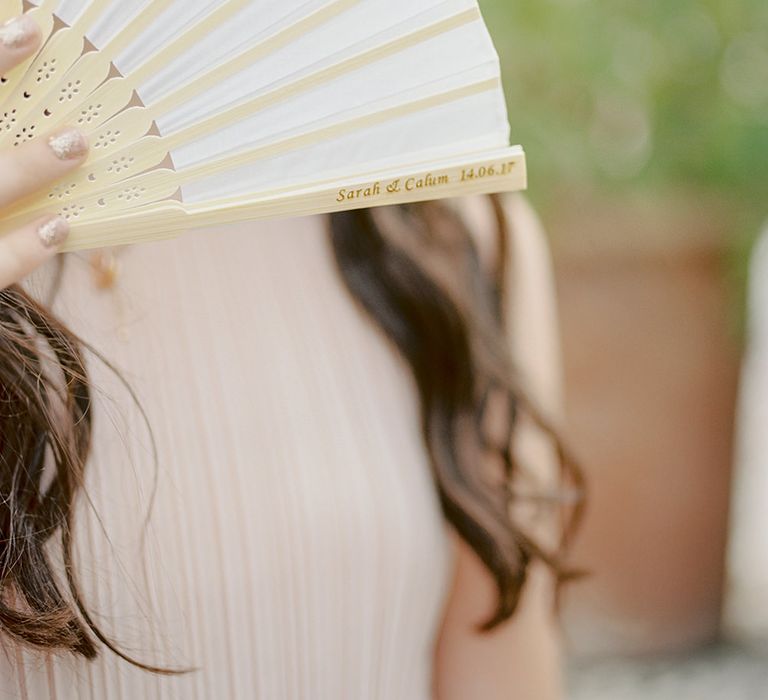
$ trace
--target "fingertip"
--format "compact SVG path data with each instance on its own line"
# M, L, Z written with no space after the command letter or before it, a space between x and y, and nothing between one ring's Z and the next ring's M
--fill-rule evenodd
M87 137L80 130L70 127L65 127L50 135L47 139L48 146L56 158L61 161L81 161L85 159L89 152L89 143Z
M77 129L65 128L48 135L44 135L22 143L17 148L0 149L0 207L9 206L67 175L82 165L87 159L89 151L87 138Z
M9 285L20 281L60 252L62 246L69 236L70 226L66 219L60 216L52 215L28 223L20 228L0 235L0 289L4 289Z
M36 234L45 249L54 251L59 249L68 238L70 231L70 226L68 220L61 216L51 216L39 221L34 228Z
M29 15L26 14L13 18L0 25L0 47L11 54L19 58L27 56L39 47L42 37L42 33L38 24Z

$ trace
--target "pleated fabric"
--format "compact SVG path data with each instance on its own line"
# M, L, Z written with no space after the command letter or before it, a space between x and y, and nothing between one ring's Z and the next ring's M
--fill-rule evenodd
M180 677L162 677L139 671L105 650L95 663L17 650L5 640L0 660L0 698L109 700L364 700L428 700L430 692L434 643L453 572L454 556L420 435L417 398L406 366L348 294L337 273L322 219L312 218L189 234L182 239L126 249L118 254L120 270L114 289L97 290L86 255L70 255L56 306L58 313L118 368L139 399L157 443L157 469L147 426L122 383L97 360L91 363L97 394L95 445L76 527L77 561L86 601L97 622L122 649L146 663L198 669ZM40 294L51 276L45 271L29 283Z

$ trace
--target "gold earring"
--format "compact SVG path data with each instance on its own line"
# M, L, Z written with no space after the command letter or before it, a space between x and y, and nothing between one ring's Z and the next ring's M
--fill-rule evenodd
M93 280L96 287L103 290L111 289L115 286L119 271L119 264L116 256L112 250L108 249L104 249L92 253L89 258L89 263L92 269Z

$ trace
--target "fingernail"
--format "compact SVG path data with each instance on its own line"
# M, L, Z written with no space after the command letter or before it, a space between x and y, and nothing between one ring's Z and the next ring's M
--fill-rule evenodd
M69 235L70 229L68 221L61 216L57 216L42 224L38 229L37 233L41 241L46 248L53 248L57 247L63 243Z
M0 44L9 49L16 49L24 47L36 37L38 29L34 21L25 15L9 20L0 27Z
M88 143L86 137L79 131L75 129L68 129L51 136L48 140L49 146L59 160L70 160L79 158L85 155L88 151Z

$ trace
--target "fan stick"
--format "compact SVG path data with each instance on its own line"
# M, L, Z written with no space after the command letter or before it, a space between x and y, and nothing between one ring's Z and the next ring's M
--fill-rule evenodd
M237 12L246 7L250 0L229 0L202 18L174 43L161 49L130 74L130 78L135 86L139 86L177 57L184 51L194 48L204 36L234 16Z
M22 4L21 0L8 0L0 9L0 22L5 22L10 19L17 17L22 13Z
M74 32L79 34L84 37L92 26L97 22L112 3L112 0L90 0L89 4L75 20L71 27Z
M161 114L178 107L202 92L216 86L222 81L236 74L264 56L281 48L310 31L329 21L351 7L360 2L360 0L332 0L328 4L298 21L286 27L229 61L196 78L191 82L152 105L152 109Z
M238 205L220 201L188 206L175 202L167 202L126 212L113 219L80 223L74 220L66 250L73 250L134 243L173 237L186 230L265 218L278 218L313 215L353 209L391 205L461 196L523 190L526 186L525 156L520 146L497 151L492 157L454 162L449 165L428 169L421 166L417 169L383 173L363 180L354 178L313 188L305 187L281 194L242 200Z
M117 56L134 41L164 12L172 6L174 0L151 0L129 23L124 29L116 34L100 51L109 57Z

